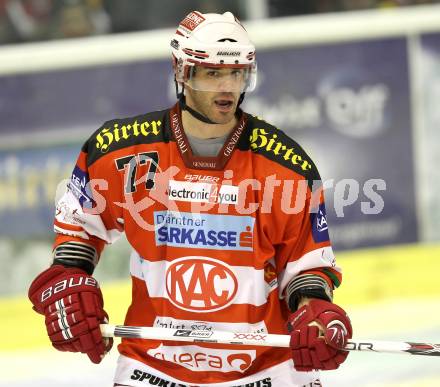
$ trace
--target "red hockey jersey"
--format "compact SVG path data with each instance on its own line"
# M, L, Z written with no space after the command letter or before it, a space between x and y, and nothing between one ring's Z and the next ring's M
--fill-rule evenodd
M185 329L214 329L256 333L286 333L287 308L282 294L290 280L299 274L310 272L321 276L333 287L338 286L341 279L329 241L324 202L320 193L320 178L314 163L299 145L278 129L262 120L242 112L238 123L229 136L217 157L195 157L192 152L182 127L180 109L178 105L170 109L107 122L92 135L82 148L66 193L59 201L55 221L56 245L71 240L78 240L92 245L99 251L124 232L133 249L130 261L130 271L132 279L132 301L126 315L125 325L167 327ZM262 347L234 347L216 344L199 344L132 339L124 339L118 348L122 355L139 361L154 369L188 383L208 383L228 382L237 384L246 377L290 359L290 349Z

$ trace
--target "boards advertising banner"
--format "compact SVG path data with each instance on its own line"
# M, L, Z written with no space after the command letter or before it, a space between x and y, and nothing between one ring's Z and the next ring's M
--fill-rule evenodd
M419 71L418 95L420 99L419 107L420 125L415 133L416 140L419 145L419 161L416 166L419 177L419 195L423 217L422 225L423 239L430 241L440 241L440 203L439 199L440 185L440 154L439 150L440 138L440 111L439 107L440 95L440 33L422 34L419 41L418 59Z
M46 237L52 233L53 227L53 219L55 212L55 196L57 189L64 192L68 179L72 172L73 165L77 157L81 143L71 145L45 148L27 149L12 151L0 151L0 235L18 239L25 237Z
M261 117L286 132L303 147L317 164L324 182L330 234L335 246L342 249L417 241L414 192L413 157L412 152L407 50L405 38L390 39L266 50L258 52L259 82L257 91L246 95L244 106L246 111ZM2 150L0 154L0 179L6 182L11 174L11 165L16 165L16 179L27 180L25 171L37 165L56 165L59 170L69 169L63 177L69 176L82 142L105 121L117 117L131 116L168 107L176 100L169 59L154 61L0 77L0 137L13 135L36 137L41 132L49 140L68 132L78 133L73 145L58 145L51 148ZM12 235L26 219L20 230L22 235L37 235L51 230L53 203L48 203L44 190L33 186L35 202L24 211L20 206L7 208L3 202L0 214L0 234Z
M246 98L246 106L248 110L275 124L292 137L306 150L318 166L324 185L330 234L335 246L342 249L417 241L417 230L415 208L411 121L407 45L406 38L389 39L322 45L267 51L259 54L259 92Z

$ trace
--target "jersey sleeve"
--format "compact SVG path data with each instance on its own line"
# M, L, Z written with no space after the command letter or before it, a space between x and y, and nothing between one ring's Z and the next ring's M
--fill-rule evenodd
M75 165L65 192L57 203L54 224L54 230L56 234L54 248L63 243L72 241L84 243L93 246L99 255L105 245L115 242L123 231L122 216L114 206L108 201L109 182L105 174L105 167L98 168L88 165L88 143L86 142L82 148Z
M332 289L340 285L342 277L341 269L337 266L330 240L322 185L319 175L316 171L314 180L298 180L295 200L305 204L301 206L301 211L293 215L285 215L284 228L281 239L277 245L276 261L279 274L280 293L283 297L286 287L292 279L301 274L314 274L323 278ZM305 194L302 200L301 187L303 187Z

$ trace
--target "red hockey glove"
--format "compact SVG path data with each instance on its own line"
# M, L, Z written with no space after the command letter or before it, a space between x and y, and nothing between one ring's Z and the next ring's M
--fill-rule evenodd
M352 337L352 329L350 321L344 310L338 306L327 301L316 299L312 299L308 304L303 306L290 316L287 324L291 337L290 343L295 369L299 371L310 371L315 369L326 370L330 370L338 368L341 363L343 363L348 355L348 351L341 350L346 344L348 339ZM324 336L320 335L320 329L317 325L321 326L324 330ZM310 325L313 321L315 324Z
M53 346L60 351L81 352L87 354L93 363L99 363L107 352L111 349L113 341L102 337L99 324L108 321L108 316L103 307L102 293L96 280L78 268L67 268L60 265L54 265L40 274L31 284L28 294L34 309L39 313L45 315L46 329Z

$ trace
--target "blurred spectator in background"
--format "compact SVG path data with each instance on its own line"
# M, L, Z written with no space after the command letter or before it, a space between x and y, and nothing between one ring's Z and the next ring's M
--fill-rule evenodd
M233 13L239 18L245 18L244 1L228 0L212 0L208 1L204 0L189 0L185 1L165 0L137 0L123 1L107 0L106 5L112 20L113 30L115 32L137 31L141 30L162 28L175 27L176 20L179 20L182 14L187 14L193 10L196 9L203 13L207 13L211 12L215 13L229 11Z
M279 17L291 15L298 15L319 13L369 9L380 8L386 8L404 6L423 4L429 4L440 3L440 0L354 0L299 0L295 1L281 0L268 0L269 10L269 17Z
M50 38L61 38L78 37L108 33L112 32L112 25L110 17L104 8L102 0L64 0L62 5L56 12L50 34ZM125 4L130 2L124 2Z
M0 39L1 43L11 43L40 40L48 38L48 32L53 16L54 4L52 0L0 0Z
M252 13L249 8L255 5L251 0L187 0L183 1L169 0L8 0L0 0L0 44L13 43L86 36L109 33L129 32L172 27L181 15L196 9L204 13L232 11L240 20L246 20ZM411 5L440 3L440 0L294 0L266 0L268 17L275 17L379 8L391 8Z
M112 32L110 18L104 8L102 0L0 0L0 43L10 43L27 42L63 38L87 36Z
M272 17L278 17L292 15L297 15L318 13L325 12L334 12L342 10L339 0L333 1L335 0L298 0L294 2L293 1L277 0L268 0L269 10L269 15Z

